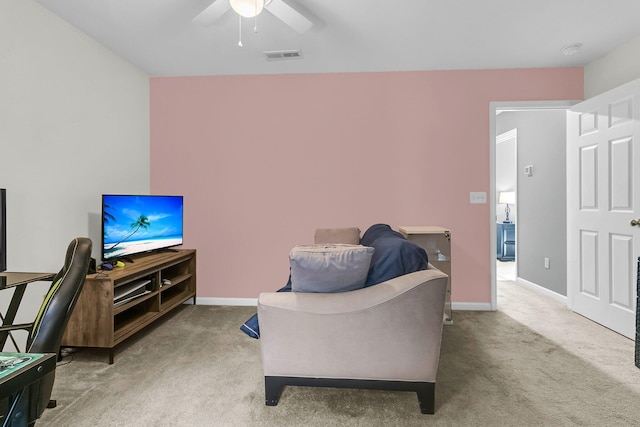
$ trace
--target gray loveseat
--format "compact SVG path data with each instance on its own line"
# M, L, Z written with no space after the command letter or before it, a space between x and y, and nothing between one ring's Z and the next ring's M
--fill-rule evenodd
M265 382L266 405L277 406L283 386L289 385L381 389L416 392L422 413L434 413L435 385L440 353L447 278L445 274L428 264L426 269L399 276L365 288L338 293L270 292L260 294L258 301L258 316L260 323L260 336Z

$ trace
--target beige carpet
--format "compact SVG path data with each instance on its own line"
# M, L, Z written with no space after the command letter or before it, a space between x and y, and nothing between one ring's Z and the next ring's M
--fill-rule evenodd
M640 426L640 370L633 365L634 343L569 311L560 304L511 282L499 282L499 312L454 312L454 324L445 328L436 392L436 415L421 415L415 393L285 387L278 407L265 407L264 400L259 341L249 338L238 330L239 325L256 309L249 307L185 306L156 327L138 335L117 348L115 365L108 365L106 352L82 350L65 359L58 368L54 394L59 407L46 410L37 426L418 426L431 425L454 426Z

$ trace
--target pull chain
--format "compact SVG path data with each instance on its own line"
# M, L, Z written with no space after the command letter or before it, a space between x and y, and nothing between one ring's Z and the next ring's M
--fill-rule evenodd
M239 14L239 40L238 45L239 47L243 47L242 40L242 18Z
M257 24L258 19L258 15L256 13L255 17L254 26L254 33L258 33ZM255 9L253 10L257 11L258 7L258 0L255 0Z

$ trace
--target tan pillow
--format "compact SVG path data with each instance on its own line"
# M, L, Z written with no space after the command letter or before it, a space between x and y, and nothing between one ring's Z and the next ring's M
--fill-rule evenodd
M325 243L336 244L345 244L358 245L360 242L360 229L356 227L349 228L336 228L316 229L314 241L317 244Z
M343 292L363 288L367 277L374 248L358 245L332 244L317 244L315 245L302 245L294 247L290 252L291 282L292 292Z

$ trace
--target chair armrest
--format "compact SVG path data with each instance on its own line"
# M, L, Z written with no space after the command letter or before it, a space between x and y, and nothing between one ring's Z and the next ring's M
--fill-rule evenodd
M436 269L428 269L398 277L371 287L348 292L327 294L315 293L262 293L258 301L258 314L261 330L261 343L265 376L284 376L422 381L434 381L439 357L447 276Z

